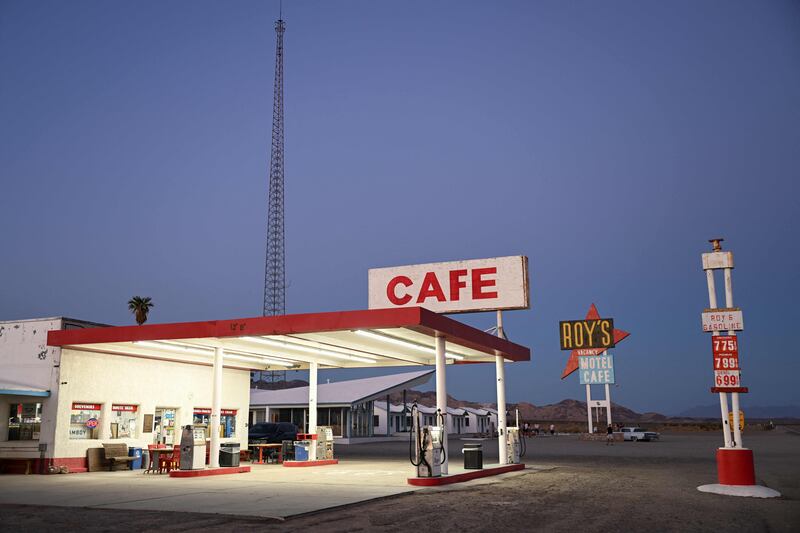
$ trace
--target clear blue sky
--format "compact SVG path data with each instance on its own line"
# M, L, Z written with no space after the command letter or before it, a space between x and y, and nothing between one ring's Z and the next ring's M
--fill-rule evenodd
M567 354L558 349L557 320L583 317L591 301L633 335L616 349L618 385L612 399L636 409L673 413L696 404L712 404L710 340L700 330L699 313L708 304L700 257L710 237L723 236L736 255L735 297L746 315L740 353L751 405L800 403L796 386L800 367L793 302L800 296L798 235L800 156L800 4L788 1L468 2L286 1L286 199L288 312L366 308L368 267L525 253L530 258L533 308L505 316L510 337L533 348L533 362L509 368L509 398L542 404L583 395L576 376L559 380ZM277 1L70 2L1 0L0 5L0 319L63 315L116 324L134 323L125 303L134 294L154 298L153 323L260 315L263 287L264 243ZM459 398L494 400L494 368L482 365L450 370L449 391ZM458 317L482 328L492 326L494 316L488 314Z

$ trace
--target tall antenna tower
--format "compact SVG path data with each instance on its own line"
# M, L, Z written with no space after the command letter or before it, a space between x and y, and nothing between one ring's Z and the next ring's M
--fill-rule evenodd
M285 240L284 217L284 113L283 90L283 40L285 29L285 23L282 18L282 5L279 18L275 23L276 39L276 56L273 101L273 115L269 183L264 295L263 306L263 316L285 315ZM266 373L268 382L286 381L286 371L270 371ZM259 381L263 381L264 373L259 372Z
M284 113L283 90L283 40L285 25L281 15L274 25L277 36L274 87L272 134L269 182L268 211L266 245L265 286L264 291L263 316L285 315L285 243L284 220Z

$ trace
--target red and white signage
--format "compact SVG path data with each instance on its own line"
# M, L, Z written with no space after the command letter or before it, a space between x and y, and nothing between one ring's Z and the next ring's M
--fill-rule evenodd
M90 411L97 411L101 410L101 404L87 403L73 402L72 407L73 410Z
M440 313L472 312L505 309L529 309L529 294L527 257L523 256L506 257L369 269L369 309L378 309L419 306Z
M111 410L117 412L136 412L138 409L138 405L122 404L112 404Z
M737 388L741 386L739 361L738 354L738 340L736 336L712 336L712 347L714 367L714 383L716 388Z
M738 331L743 330L743 317L741 309L735 308L729 309L707 309L702 314L702 327L704 332L725 331Z
M212 415L212 408L194 408L193 412L196 415ZM220 416L235 416L238 410L232 409L220 409Z

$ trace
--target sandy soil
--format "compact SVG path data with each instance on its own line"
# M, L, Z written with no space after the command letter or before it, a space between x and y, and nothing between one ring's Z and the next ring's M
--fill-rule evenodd
M66 531L137 531L146 530L179 531L201 530L210 532L235 530L328 531L556 531L800 531L799 438L786 435L759 442L761 460L756 472L763 471L771 486L784 492L784 498L768 500L728 497L698 492L696 486L713 481L714 461L708 461L705 450L693 451L704 440L627 444L599 449L600 443L532 442L530 462L544 469L469 486L454 486L448 490L424 491L293 518L280 522L220 515L21 506L0 506L0 531L51 531L55 526ZM564 456L571 449L584 451L578 456Z

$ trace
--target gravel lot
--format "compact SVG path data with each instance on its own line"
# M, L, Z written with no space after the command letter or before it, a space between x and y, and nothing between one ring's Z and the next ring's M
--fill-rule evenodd
M214 514L126 511L30 506L0 506L0 531L47 531L56 525L66 531L136 531L150 529L173 531L285 530L362 531L519 531L539 529L551 531L800 531L800 436L780 429L772 432L758 432L745 435L745 443L755 451L758 481L783 493L783 498L768 500L728 497L697 492L696 486L716 482L714 452L722 437L715 433L680 433L664 435L659 443L616 443L613 447L568 436L530 438L526 463L537 468L523 474L403 495L292 518L282 522ZM402 457L408 449L401 443L340 447L339 457ZM486 440L484 447L488 462L497 455L495 442ZM451 442L451 456L460 461L460 441Z

